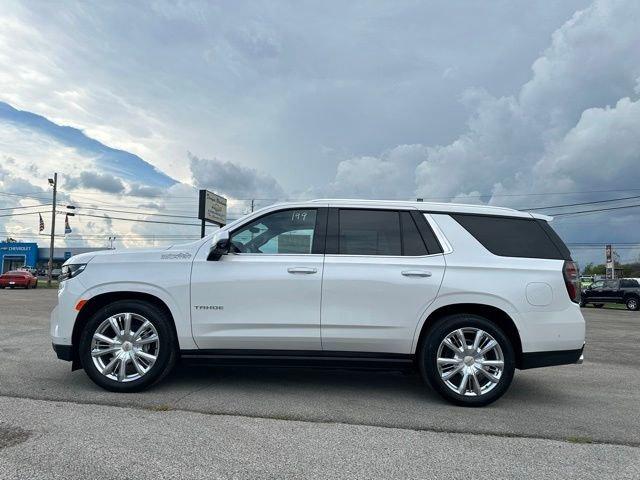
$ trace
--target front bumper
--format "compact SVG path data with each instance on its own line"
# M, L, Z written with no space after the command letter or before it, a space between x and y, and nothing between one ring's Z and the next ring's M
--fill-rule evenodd
M519 368L524 370L525 369L571 364L582 364L584 360L584 344L582 348L574 350L567 350L540 352L526 352L522 354L522 356Z
M78 301L82 299L85 292L85 287L75 278L61 282L58 292L58 300L57 304L52 311L50 317L50 335L52 343L58 345L68 345L72 344L72 340L73 328L78 315L76 308Z

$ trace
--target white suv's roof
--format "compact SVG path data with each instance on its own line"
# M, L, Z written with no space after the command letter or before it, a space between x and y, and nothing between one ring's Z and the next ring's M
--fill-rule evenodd
M530 218L533 217L551 221L552 217L539 214L520 211L509 208L485 205L446 203L428 202L385 200L334 199L315 199L303 203L323 203L333 206L367 206L378 207L415 208L426 212L459 213L469 213L489 215L509 216Z

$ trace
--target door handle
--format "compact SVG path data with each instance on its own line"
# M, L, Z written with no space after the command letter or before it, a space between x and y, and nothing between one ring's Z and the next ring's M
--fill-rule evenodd
M401 272L403 276L414 277L431 277L432 273L428 271L420 270L405 270Z
M317 268L309 267L291 267L287 269L288 273L295 274L313 274L317 273Z

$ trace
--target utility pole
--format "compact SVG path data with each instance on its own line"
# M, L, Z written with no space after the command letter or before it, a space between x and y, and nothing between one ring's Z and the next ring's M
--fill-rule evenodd
M254 211L255 199L251 199L251 213L255 212Z
M52 211L51 224L50 247L48 267L48 273L47 286L50 287L52 282L53 255L54 253L55 225L56 207L57 185L57 171L54 175L53 179L50 178L48 179L49 183L53 188Z

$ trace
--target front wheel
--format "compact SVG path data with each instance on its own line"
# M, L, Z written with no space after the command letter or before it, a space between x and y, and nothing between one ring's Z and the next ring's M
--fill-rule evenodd
M495 401L505 393L513 378L515 367L515 357L512 345L501 329L484 317L471 314L454 314L440 319L423 342L420 354L420 370L423 377L439 394L452 403L464 406L485 406Z
M105 389L118 392L133 392L142 390L163 378L171 369L175 363L177 355L177 342L170 318L165 312L154 305L146 302L134 300L130 301L123 300L114 302L96 312L86 324L81 335L79 346L79 355L83 368L92 381Z
M632 297L627 298L625 303L627 309L633 311L637 311L640 307L640 303L638 298L634 296L630 296Z

